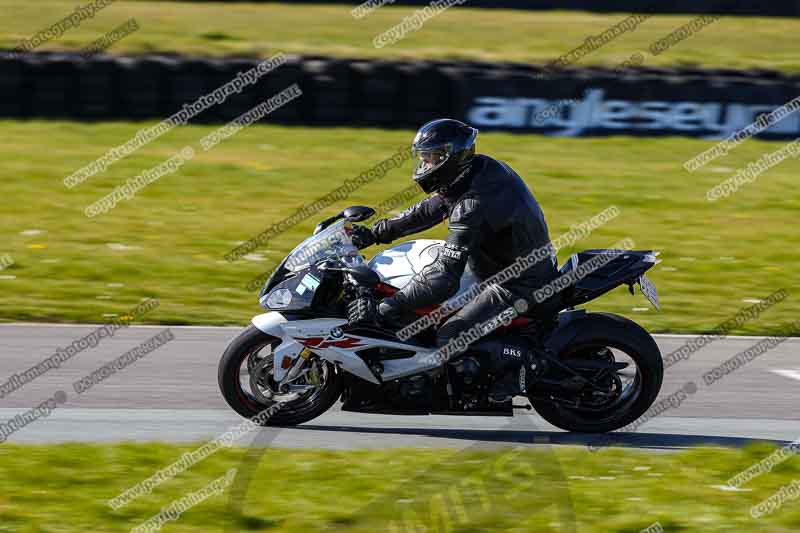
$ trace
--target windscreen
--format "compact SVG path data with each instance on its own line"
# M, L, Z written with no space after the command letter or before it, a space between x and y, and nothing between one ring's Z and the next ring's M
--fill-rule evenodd
M340 220L315 235L308 238L295 248L287 257L285 268L290 271L298 271L318 262L322 259L330 257L338 257L343 259L352 258L359 256L358 250L353 246L350 235L351 224L345 220Z

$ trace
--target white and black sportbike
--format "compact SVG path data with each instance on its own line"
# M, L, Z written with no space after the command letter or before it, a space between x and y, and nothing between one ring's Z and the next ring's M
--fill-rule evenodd
M351 225L375 214L371 208L356 206L320 223L312 236L289 253L261 290L260 302L269 312L253 317L252 324L230 343L220 361L218 377L220 389L229 406L248 419L269 410L264 425L286 426L304 423L324 413L341 398L346 411L386 414L513 415L513 397L524 396L543 418L561 429L584 432L608 432L633 422L649 408L660 391L663 374L661 353L650 334L628 318L606 313L591 313L575 307L625 284L633 294L636 283L655 308L658 304L655 287L644 275L657 261L654 251L590 250L573 255L560 270L563 275L599 254L614 255L612 259L560 292L560 309L547 321L521 315L481 339L457 357L444 361L436 356L435 325L403 342L394 331L378 325L348 324L346 304L367 294L377 298L392 295L435 258L444 241L416 240L397 245L373 257L368 263L351 241ZM477 281L468 269L461 281L461 293ZM433 309L420 309L419 316Z

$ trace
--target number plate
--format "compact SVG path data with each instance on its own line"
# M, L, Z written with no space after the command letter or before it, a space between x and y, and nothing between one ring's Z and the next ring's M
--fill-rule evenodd
M642 293L650 302L656 309L660 311L660 306L658 300L657 292L655 284L644 275L639 278L639 283L640 289Z

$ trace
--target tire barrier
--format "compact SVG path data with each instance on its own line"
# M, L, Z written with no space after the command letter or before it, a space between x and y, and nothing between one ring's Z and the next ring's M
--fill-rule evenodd
M464 7L473 8L496 8L541 11L556 10L576 10L605 13L612 12L665 14L704 14L795 17L800 15L800 0L782 0L774 2L766 2L762 0L674 0L666 2L659 0L563 0L556 2L549 0L470 0ZM356 6L362 4L365 0L282 0L287 4L342 4ZM391 5L400 6L423 6L430 5L431 0L395 0ZM229 2L264 2L273 0L222 0ZM194 1L220 1L218 0L190 0Z
M108 58L92 63L82 62L78 64L77 81L77 100L74 114L84 120L100 119L114 115L114 101L107 95L114 94L118 83L117 66L114 61Z
M763 70L632 68L617 70L592 67L543 72L541 65L440 61L398 62L290 56L287 62L252 85L195 117L193 123L223 123L233 119L296 82L304 94L262 119L270 123L321 126L355 126L414 129L431 118L448 116L468 121L480 129L563 136L596 136L620 134L647 136L674 135L723 138L800 95L800 77ZM258 60L245 58L203 58L168 55L122 56L97 55L85 60L72 53L35 53L12 57L0 54L0 117L93 120L129 120L162 119L256 65ZM766 138L794 138L800 136L800 113L791 113L758 136Z
M117 81L115 85L115 92L108 95L113 112L112 117L123 117L133 119L142 119L153 118L168 114L170 107L168 103L170 80L175 74L175 66L176 60L152 57L129 58L123 57L113 61L116 67Z
M0 117L21 118L29 115L29 111L21 95L28 93L29 91L26 85L29 79L28 73L23 64L22 61L9 59L5 60L0 59L0 107Z
M78 61L68 57L57 57L50 60L38 57L30 63L28 71L30 94L30 109L49 117L61 118L74 116L74 112L78 95L77 90L77 67Z
M315 124L322 125L340 125L348 122L353 115L357 103L354 97L352 78L352 71L349 64L345 61L321 58L309 58L302 63L302 79L299 83L309 90L303 93L307 99L305 105L306 109L312 109L316 112L306 114L306 119Z

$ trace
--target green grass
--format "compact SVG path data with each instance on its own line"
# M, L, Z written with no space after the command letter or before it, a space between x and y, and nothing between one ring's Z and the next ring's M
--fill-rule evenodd
M108 500L196 448L154 444L20 446L7 444L0 448L0 531L26 532L123 531L135 527L187 493L197 491L235 467L241 476L252 473L250 485L237 478L224 495L215 496L195 506L165 528L172 532L241 531L308 532L326 530L357 532L386 531L425 531L412 526L426 523L431 531L477 532L482 531L568 531L556 525L572 522L580 533L634 533L658 521L665 531L742 531L791 532L800 528L800 508L797 501L788 501L775 512L756 521L749 516L749 509L800 476L800 464L793 458L747 484L743 492L727 492L715 487L766 456L772 448L761 444L742 450L700 449L680 453L658 454L612 448L593 454L583 448L472 450L304 451L273 449L247 451L241 448L222 450L115 512L107 504ZM242 516L228 506L230 500L242 503Z
M134 16L142 29L116 43L111 50L115 53L169 51L208 55L242 54L269 56L277 51L350 57L411 58L451 58L545 63L578 46L590 35L596 35L625 18L625 14L594 14L579 12L552 12L464 9L452 9L426 22L423 27L395 45L380 49L373 48L372 39L414 13L414 8L386 6L357 21L350 14L351 6L171 2L119 1L47 45L43 49L79 49ZM647 54L646 65L692 65L739 68L760 67L797 72L800 68L796 47L800 21L795 19L726 17L657 57ZM34 2L0 0L0 11L14 24L5 24L0 32L0 48L10 48L68 14L76 7L72 0L38 0ZM687 16L656 16L643 23L636 31L625 34L606 46L582 59L581 64L618 65L636 51L645 52L650 43L667 35L695 17Z
M245 290L246 283L279 261L322 220L348 205L377 205L410 185L410 162L286 231L250 256L231 263L223 257L238 244L249 239L387 157L409 142L413 132L362 129L253 126L205 153L198 142L213 126L180 127L71 190L62 184L63 177L131 138L143 123L0 122L0 159L5 173L0 181L2 245L0 255L10 254L17 263L0 272L0 320L104 321L103 314L126 312L144 297L160 298L161 306L144 317L145 322L183 324L242 324L259 311L255 293ZM708 204L704 192L765 152L775 150L783 144L750 140L691 176L680 165L711 144L707 141L672 138L653 139L611 138L573 139L503 134L482 134L478 149L510 163L528 182L545 210L552 239L614 204L621 215L559 255L560 262L579 249L606 247L626 237L633 238L638 248L662 250L662 262L650 272L660 291L663 312L650 311L644 298L620 288L594 303L592 307L631 316L655 332L706 332L747 305L746 299L762 298L781 287L789 290L789 297L736 332L740 333L770 332L800 316L800 304L793 292L800 284L797 265L800 235L794 230L800 208L800 199L795 192L800 162L785 160L731 197ZM165 176L106 214L90 219L83 215L84 208L138 173L159 164L186 145L195 146L198 155L175 174ZM441 239L447 231L443 224L421 235Z

